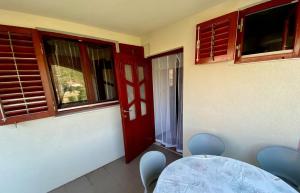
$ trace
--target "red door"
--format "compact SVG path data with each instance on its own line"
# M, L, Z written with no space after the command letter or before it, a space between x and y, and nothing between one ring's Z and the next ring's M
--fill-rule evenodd
M120 43L120 50L119 59L117 67L118 87L121 113L122 119L125 153L126 162L128 163L150 146L154 141L154 121L153 104L152 81L152 72L151 63L146 59L144 57L143 47L125 45Z

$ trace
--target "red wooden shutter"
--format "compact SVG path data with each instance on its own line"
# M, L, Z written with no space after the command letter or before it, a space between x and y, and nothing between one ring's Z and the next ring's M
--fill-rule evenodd
M0 25L0 106L0 124L9 124L44 117L52 115L54 112L53 106L51 100L49 86L47 79L47 75L41 51L40 40L36 30L31 29L6 26Z
M234 60L235 48L236 34L237 26L238 12L234 12L208 21L198 24L196 28L196 46L195 63L199 64L224 61L229 60Z

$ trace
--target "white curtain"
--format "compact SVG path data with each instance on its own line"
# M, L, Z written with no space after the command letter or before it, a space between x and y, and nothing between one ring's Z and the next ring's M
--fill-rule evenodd
M153 59L152 61L153 81L154 103L155 125L155 129L156 141L168 147L175 147L177 151L182 152L182 98L183 66L183 54L179 53Z

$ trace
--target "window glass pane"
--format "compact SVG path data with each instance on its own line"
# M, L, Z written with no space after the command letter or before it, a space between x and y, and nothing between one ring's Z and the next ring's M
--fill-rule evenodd
M58 107L61 108L72 106L79 104L83 104L87 102L87 96L83 74L81 65L80 54L79 48L76 42L66 40L58 39L46 39L44 42L47 60L50 70L57 101Z
M136 118L136 109L134 103L129 109L129 120L135 120Z
M296 3L286 5L282 6L251 14L244 18L244 43L242 53L242 55L262 53L267 52L284 50L289 49L293 49L295 29L296 7Z
M142 66L138 66L138 74L139 82L143 80L144 80L144 67Z
M126 85L127 95L128 104L132 102L133 101L135 97L134 96L134 90L132 86L128 85Z
M140 97L141 99L145 99L145 85L144 82L141 86L140 84Z
M143 116L147 114L146 103L144 102L139 103L141 104L141 115Z
M126 64L125 67L125 76L126 80L127 80L131 82L133 82L132 72L132 68L131 65Z
M116 100L117 98L115 81L113 65L112 47L110 46L106 46L90 45L90 44L87 46L90 62L92 66L93 75L92 75L95 92L96 94L96 98L98 102L101 101Z

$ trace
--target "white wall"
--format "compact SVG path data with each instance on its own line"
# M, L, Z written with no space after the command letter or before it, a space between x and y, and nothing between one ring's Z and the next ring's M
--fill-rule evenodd
M226 147L225 155L238 159L250 162L255 164L255 156L259 148L271 144L278 144L296 148L300 135L300 59L293 59L241 64L233 64L233 61L214 64L200 65L195 65L194 61L195 39L195 27L197 23L222 15L257 2L257 0L247 1L230 0L212 8L157 30L144 36L142 41L148 51L148 55L152 55L183 46L184 48L184 86L183 91L184 121L183 125L184 131L184 155L189 155L186 144L189 138L196 133L201 132L206 132L213 133L221 137L225 141Z
M17 128L13 125L4 126L0 128L0 152L1 156L0 163L0 192L7 193L44 193L106 164L124 155L122 130L120 118L120 111L118 106L108 108L90 111L75 114L36 120L17 124Z
M124 155L123 139L120 112L119 106L117 105L112 107L62 116L43 119L20 123L15 127L14 125L0 126L0 193L45 193L53 189L85 174L110 162ZM49 18L4 10L0 10L0 24L12 25L33 28L37 27L79 34L85 36L91 36L97 38L112 40L135 45L140 45L140 38L138 37L80 24Z
M11 11L0 9L0 24L7 25L20 26L18 27L40 28L53 30L60 31L67 33L76 34L84 36L97 38L111 40L134 45L141 45L141 38L136 36L126 34L112 31L101 28L90 26L72 22L46 17L28 14L19 12Z

